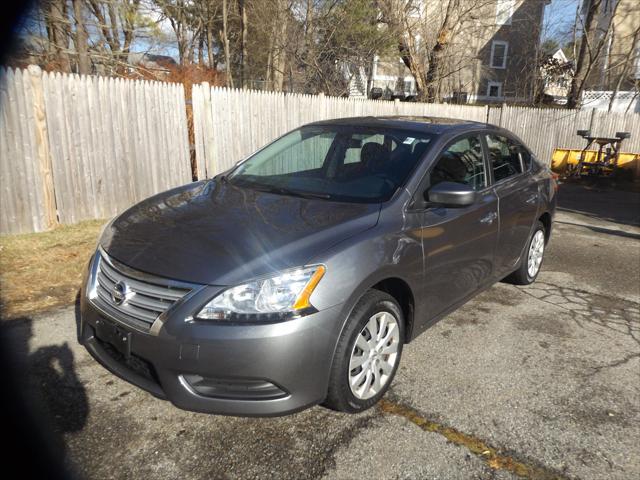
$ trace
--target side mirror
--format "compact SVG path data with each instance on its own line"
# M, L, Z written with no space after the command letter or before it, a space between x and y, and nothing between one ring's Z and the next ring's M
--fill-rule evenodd
M476 200L476 192L471 186L453 182L441 182L428 189L425 193L425 200L431 203L451 207L462 207L472 205Z

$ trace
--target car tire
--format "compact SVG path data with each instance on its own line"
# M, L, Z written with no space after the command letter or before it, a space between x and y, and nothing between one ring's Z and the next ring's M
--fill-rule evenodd
M352 311L338 341L331 369L327 396L323 405L334 410L351 413L357 413L374 406L386 392L392 382L400 362L404 340L404 320L401 308L393 297L386 293L378 290L369 290L361 298Z
M544 224L538 221L534 230L527 244L525 254L521 260L519 268L505 279L508 282L517 285L528 285L536 281L536 279L541 269L546 245L546 230ZM532 256L535 256L536 267L532 269L531 266Z

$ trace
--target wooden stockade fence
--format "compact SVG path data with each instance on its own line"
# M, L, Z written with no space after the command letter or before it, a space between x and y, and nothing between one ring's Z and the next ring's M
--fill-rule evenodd
M640 115L588 110L546 109L508 106L498 107L381 101L342 98L273 92L247 91L213 87L203 84L193 86L193 101L195 146L199 178L208 178L231 167L237 162L279 136L305 123L332 118L373 115L433 116L487 122L507 128L519 136L533 151L540 160L550 163L554 148L582 148L586 142L575 134L578 129L590 129L594 134L613 135L619 131L629 131L632 137L623 144L623 151L640 152Z
M86 219L110 217L138 201L155 193L191 181L192 175L183 85L86 76L43 73L37 66L24 70L0 69L0 233L19 233L45 230L58 223L68 224ZM623 151L640 153L640 115L586 110L572 110L392 102L218 88L203 83L192 87L194 141L197 178L202 179L212 177L286 132L308 122L332 118L371 115L437 116L487 122L507 128L521 137L540 159L549 163L554 148L581 148L585 142L575 134L578 129L590 129L594 134L613 135L619 131L629 131L632 137L623 144Z
M0 69L0 233L20 233L46 230L57 223L70 224L86 219L111 217L136 202L153 194L191 181L191 172L183 85L42 72L37 66L26 70Z

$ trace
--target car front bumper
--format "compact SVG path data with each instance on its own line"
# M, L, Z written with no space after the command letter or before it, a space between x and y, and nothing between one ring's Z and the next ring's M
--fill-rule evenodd
M82 289L80 307L80 340L92 356L112 373L160 398L169 400L176 406L186 410L227 415L250 416L272 416L292 413L321 402L326 395L332 358L345 315L340 305L302 317L278 323L264 324L227 324L189 321L190 301L171 312L159 327L143 332L122 323L102 311L86 297L86 279ZM194 387L193 378L205 378L216 387L205 392Z

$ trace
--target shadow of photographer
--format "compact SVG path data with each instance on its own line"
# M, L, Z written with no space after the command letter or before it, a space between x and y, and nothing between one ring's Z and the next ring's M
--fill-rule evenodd
M46 417L54 430L61 434L80 431L85 427L89 413L89 404L86 391L76 372L74 362L74 354L67 342L56 345L44 345L30 352L30 341L33 335L33 318L21 317L4 321L4 333L13 373L20 389L31 402L35 408L34 414Z

